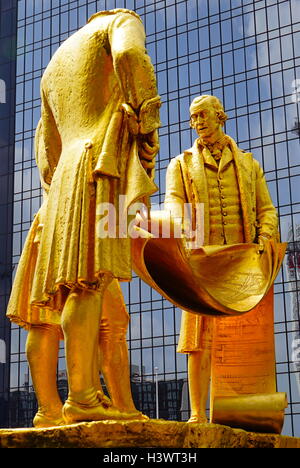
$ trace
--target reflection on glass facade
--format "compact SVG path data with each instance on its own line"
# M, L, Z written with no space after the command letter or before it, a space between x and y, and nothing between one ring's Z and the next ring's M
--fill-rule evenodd
M16 51L17 0L10 1L0 0L0 302L1 306L0 325L0 420L7 424L8 420L9 376L9 370L10 326L4 314L10 292L12 271L12 230L14 151L15 98Z
M33 144L34 133L40 114L39 86L42 73L56 49L72 33L85 24L88 17L97 11L121 7L135 10L143 19L147 35L147 48L155 66L160 94L162 98L160 140L161 147L157 164L156 181L161 191L152 198L153 205L162 203L164 198L166 168L170 159L191 146L195 136L189 126L189 103L198 94L214 94L222 100L229 118L226 124L226 132L236 139L240 147L253 153L263 166L273 200L278 209L282 240L290 243L285 265L277 278L275 288L275 331L277 380L278 390L287 392L289 402L283 434L300 436L300 390L299 386L300 354L294 351L299 329L299 241L296 230L300 223L300 161L299 140L300 62L299 52L300 48L300 0L61 0L18 0L18 7L14 188L13 265L17 264L30 223L41 202L39 178L34 159ZM135 276L133 281L122 288L131 317L128 338L132 370L132 387L138 407L153 418L155 414L157 386L159 391L160 417L186 421L188 406L186 383L187 376L186 357L176 352L181 315L177 309ZM10 389L11 407L9 424L14 427L27 425L36 406L24 351L26 332L12 324L10 356ZM64 349L62 344L58 368L60 374L65 371Z

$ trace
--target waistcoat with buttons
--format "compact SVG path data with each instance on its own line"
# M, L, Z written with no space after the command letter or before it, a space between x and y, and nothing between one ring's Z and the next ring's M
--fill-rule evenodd
M205 172L207 183L209 206L209 223L210 227L209 238L209 244L216 245L242 243L244 242L244 231L241 204L235 164L230 150L227 146L223 151L219 166L207 150L203 150Z

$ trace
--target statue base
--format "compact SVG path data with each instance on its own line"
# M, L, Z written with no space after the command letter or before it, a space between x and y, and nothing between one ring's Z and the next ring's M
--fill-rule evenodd
M185 448L300 448L300 438L270 434L255 433L216 424L190 424L183 422L160 420L150 420L148 421L129 421L125 422L115 421L86 422L64 426L39 429L33 428L23 429L0 429L0 448L125 448L162 448L166 449Z

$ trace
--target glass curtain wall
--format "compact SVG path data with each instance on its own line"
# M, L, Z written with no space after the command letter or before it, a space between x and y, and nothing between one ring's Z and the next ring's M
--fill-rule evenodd
M1 306L0 325L0 421L7 425L8 419L9 377L10 347L10 325L5 316L5 311L11 287L12 267L12 230L14 166L14 150L15 136L14 132L15 118L15 91L16 55L17 0L10 1L0 0L0 220L0 302Z
M275 327L277 380L278 390L287 392L289 402L283 434L300 436L300 387L299 383L300 357L299 317L300 173L299 128L300 74L300 0L97 0L18 0L18 36L17 49L14 211L13 233L13 265L17 264L30 223L41 202L41 190L33 152L34 132L40 116L39 88L41 76L51 57L62 42L86 22L93 13L104 9L123 8L133 9L142 17L147 33L147 48L155 67L159 91L162 98L160 140L161 147L157 163L156 180L160 190L152 199L153 206L163 203L165 187L165 171L170 159L191 146L195 137L189 126L189 103L199 94L214 94L222 100L229 118L226 124L226 132L232 136L244 150L253 152L264 168L270 191L280 217L281 239L290 242L285 264L275 282ZM152 417L186 420L188 416L187 375L186 357L176 352L181 315L180 311L135 276L131 282L123 287L125 300L131 317L128 334L134 395L139 408ZM10 426L28 426L35 410L35 401L24 350L26 332L13 324L11 332L10 401ZM61 390L64 395L66 381L63 345L60 353L58 375Z

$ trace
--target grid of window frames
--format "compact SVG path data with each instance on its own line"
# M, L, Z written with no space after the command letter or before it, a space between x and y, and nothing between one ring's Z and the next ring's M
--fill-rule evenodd
M11 287L12 265L12 230L13 196L14 145L15 141L14 127L15 119L15 94L16 56L15 52L17 17L17 0L10 1L0 0L0 217L1 221L0 226L0 302L2 312L6 309ZM7 421L8 417L9 373L9 359L10 325L3 312L0 317L0 421Z
M87 18L97 11L116 8L128 8L137 12L142 18L146 29L148 50L156 70L159 92L162 98L160 140L161 147L157 164L156 181L160 189L151 201L154 205L163 203L165 187L165 171L170 159L191 146L195 136L189 126L189 103L198 94L214 94L222 100L229 118L226 124L226 132L236 139L241 148L252 151L264 169L273 200L279 211L282 241L290 240L288 261L276 280L275 291L275 331L277 380L278 390L287 392L289 404L286 413L283 434L300 436L300 393L297 349L299 324L299 243L296 238L297 228L300 223L300 202L299 113L300 96L298 92L300 59L295 52L300 50L300 0L294 0L71 0L18 0L17 80L16 91L15 175L13 264L17 264L30 223L41 202L41 191L34 156L34 133L40 114L39 88L41 76L51 57L62 41L86 23ZM176 353L181 316L180 311L135 276L131 283L124 286L124 295L131 318L128 333L128 342L132 367L135 371L133 382L140 410L148 411L149 399L155 400L154 382L165 383L164 395L171 394L170 412L164 410L164 418L187 420L188 413L186 383L187 375L186 356ZM14 414L10 421L12 426L28 425L28 415L35 407L32 397L24 398L24 392L30 393L31 383L24 351L26 332L13 324L11 334L11 360L10 383ZM62 347L58 366L60 373L65 370L64 351ZM177 400L177 408L172 407Z

